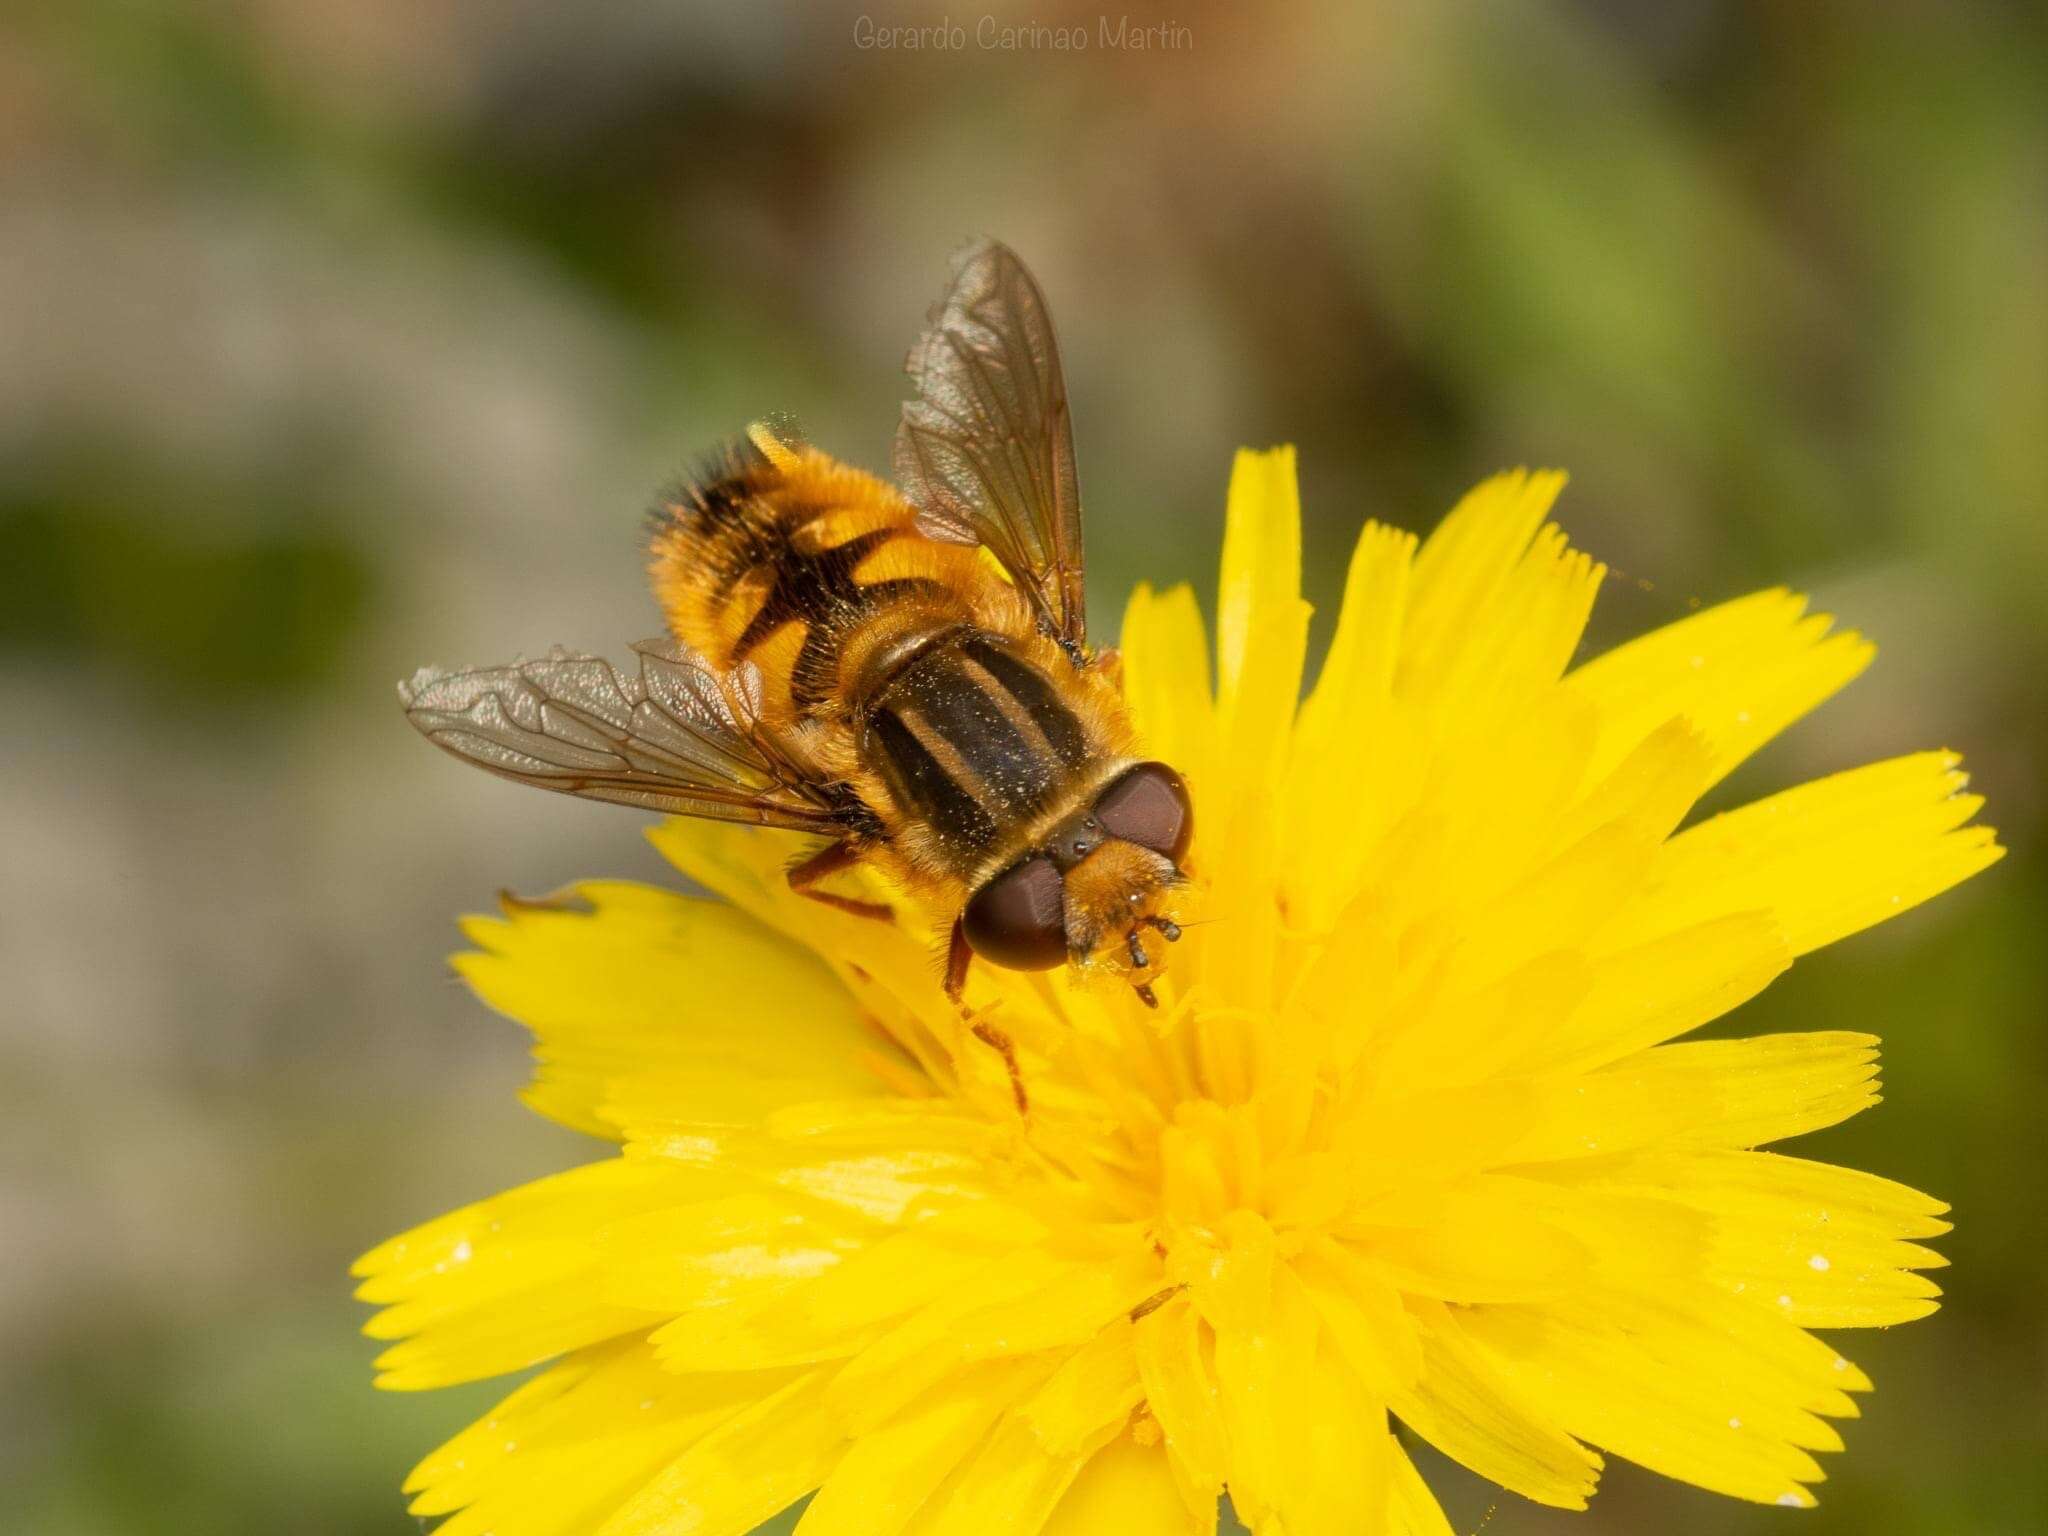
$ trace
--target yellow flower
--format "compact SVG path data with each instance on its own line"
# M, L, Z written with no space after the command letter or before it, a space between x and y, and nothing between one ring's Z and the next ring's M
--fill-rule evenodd
M1197 907L1155 1016L1127 993L976 966L968 997L1017 1038L1031 1109L1019 1119L1003 1065L940 995L928 920L867 922L790 895L780 877L793 845L781 835L674 821L652 834L665 855L723 902L614 882L470 923L459 968L482 998L534 1031L540 1067L527 1099L542 1114L622 1145L622 1153L461 1210L381 1246L358 1264L385 1387L424 1389L553 1362L417 1468L407 1487L440 1536L736 1536L815 1489L802 1536L1211 1532L1222 1490L1256 1533L1448 1532L1391 1422L1530 1500L1583 1507L1607 1453L1744 1500L1805 1504L1866 1376L1809 1330L1897 1324L1933 1311L1942 1203L1874 1176L1755 1149L1846 1118L1877 1100L1874 1037L1839 1031L1667 1043L1742 1004L1802 954L1916 905L2000 856L1949 753L1920 753L1839 774L1678 830L1705 790L1864 667L1871 648L1779 590L1714 607L1574 669L1569 664L1604 571L1544 522L1562 477L1510 473L1478 487L1426 541L1370 526L1359 541L1328 662L1298 708L1306 636L1293 453L1241 454L1231 484L1212 696L1202 621L1188 591L1135 594L1122 633L1125 685L1146 750L1183 768L1197 801Z

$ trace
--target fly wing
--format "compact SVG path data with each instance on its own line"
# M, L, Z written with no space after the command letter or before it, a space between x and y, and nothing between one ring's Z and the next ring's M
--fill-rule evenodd
M905 404L893 451L894 476L920 513L919 529L932 539L987 546L1034 605L1046 629L1077 655L1085 646L1084 560L1078 483L1066 392L1054 332L1042 292L1018 256L999 242L984 239L958 256L951 285L905 364L919 397Z
M555 649L545 658L468 671L423 670L398 689L409 721L448 753L501 776L580 797L674 814L824 833L844 830L829 798L768 747L713 672L693 653L663 638L637 643L638 675L624 675L603 658Z

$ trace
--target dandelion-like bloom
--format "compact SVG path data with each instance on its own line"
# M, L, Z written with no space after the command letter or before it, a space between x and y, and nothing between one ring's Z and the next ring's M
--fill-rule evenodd
M736 1536L814 1490L802 1536L1211 1532L1222 1490L1255 1533L1448 1533L1446 1520L1390 1428L1395 1420L1482 1476L1543 1504L1583 1507L1607 1452L1732 1497L1804 1505L1866 1376L1810 1330L1897 1324L1933 1310L1942 1204L1891 1181L1759 1148L1841 1120L1876 1102L1874 1037L1837 1031L1670 1043L1756 994L1800 955L1918 904L2000 856L1949 753L1923 752L1843 773L1679 829L1704 791L1864 667L1871 648L1778 590L1711 608L1574 669L1569 665L1604 571L1543 523L1561 478L1511 473L1477 488L1427 541L1369 526L1358 544L1334 641L1313 692L1298 705L1306 635L1292 451L1240 455L1230 492L1213 695L1203 625L1188 591L1135 595L1122 631L1124 683L1145 750L1182 768L1197 800L1194 912L1155 1015L1128 992L976 966L967 996L1015 1037L1031 1106L1020 1118L1005 1069L940 993L927 917L864 922L789 893L785 836L673 821L653 837L718 902L617 882L468 924L462 975L538 1038L532 1106L623 1151L451 1214L378 1248L358 1264L386 1387L427 1388L554 1362L419 1466L407 1487L440 1536Z

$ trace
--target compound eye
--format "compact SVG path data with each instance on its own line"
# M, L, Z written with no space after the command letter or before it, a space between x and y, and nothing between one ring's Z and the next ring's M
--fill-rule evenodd
M983 885L968 902L962 917L963 935L976 954L996 965L1020 971L1049 970L1067 959L1062 876L1045 856L1032 856L1006 870Z
M1185 783L1177 772L1164 763L1144 762L1127 771L1104 790L1095 803L1094 813L1104 829L1112 835L1163 854L1178 865L1185 854L1192 832L1192 812Z

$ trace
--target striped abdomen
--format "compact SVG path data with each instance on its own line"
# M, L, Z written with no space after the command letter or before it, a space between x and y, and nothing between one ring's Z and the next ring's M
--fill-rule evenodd
M901 634L960 625L970 616L964 591L981 576L971 549L934 543L916 532L913 509L887 484L808 448L788 445L757 429L751 445L664 508L652 542L653 583L677 636L723 673L750 662L762 676L762 718L771 728L843 716L871 654Z
M970 628L932 646L905 664L876 692L863 723L863 755L883 780L899 811L923 824L949 868L963 876L978 867L1025 826L1074 800L1076 788L1100 765L1101 753L1082 717L1064 701L1036 658L1027 659L1015 645L985 631Z

